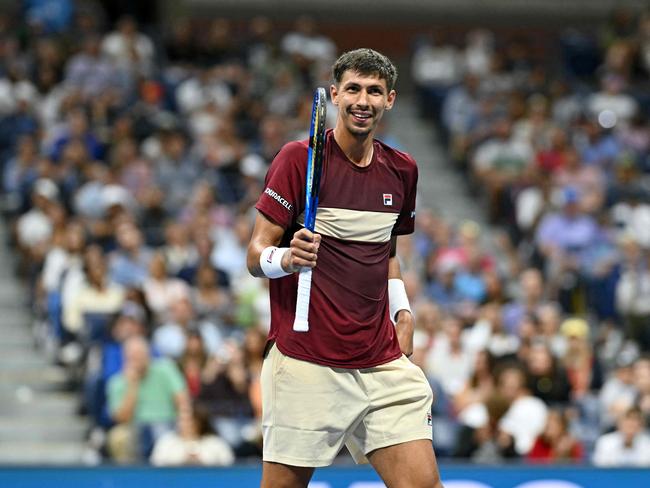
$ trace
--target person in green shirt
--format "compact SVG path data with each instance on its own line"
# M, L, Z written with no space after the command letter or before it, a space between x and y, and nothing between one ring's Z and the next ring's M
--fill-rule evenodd
M163 434L173 429L182 418L191 414L191 405L185 381L175 363L167 359L152 359L148 342L144 337L137 336L128 339L124 345L124 365L122 371L110 378L107 387L107 393L109 412L116 425L111 430L108 435L108 448L112 458L118 462L130 462L147 459L155 440Z

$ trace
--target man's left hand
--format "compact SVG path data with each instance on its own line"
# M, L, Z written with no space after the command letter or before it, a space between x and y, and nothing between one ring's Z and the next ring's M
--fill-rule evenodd
M407 357L410 357L413 352L413 345L414 323L413 315L407 310L400 310L397 314L397 320L395 328L402 353Z

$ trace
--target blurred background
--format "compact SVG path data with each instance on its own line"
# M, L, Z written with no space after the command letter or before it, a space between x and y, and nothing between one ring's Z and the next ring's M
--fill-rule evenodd
M650 82L650 11L642 1L401 0L389 1L224 0L144 1L0 0L0 175L2 214L0 229L0 456L1 465L259 465L261 450L259 373L269 318L267 283L247 275L244 256L266 170L283 143L307 137L313 88L331 84L329 66L344 50L369 46L390 55L400 70L396 108L385 116L378 138L415 156L421 169L416 234L399 239L401 265L417 324L413 362L423 369L436 393L433 423L435 449L443 467L459 461L477 466L512 465L650 466ZM138 374L147 371L134 403L129 387ZM349 465L352 459L343 451L336 464ZM330 126L337 114L329 107Z

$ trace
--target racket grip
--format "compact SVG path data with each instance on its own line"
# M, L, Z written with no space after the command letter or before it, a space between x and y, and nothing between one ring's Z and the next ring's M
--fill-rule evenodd
M312 268L302 268L299 274L295 318L293 326L293 330L297 332L307 332L309 329L308 316L309 312L310 296L312 273Z

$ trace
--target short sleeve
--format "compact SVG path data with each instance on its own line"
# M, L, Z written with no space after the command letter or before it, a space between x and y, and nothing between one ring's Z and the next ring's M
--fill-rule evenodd
M161 364L164 365L164 369L170 392L173 394L176 394L185 390L186 390L186 385L185 380L179 369L173 361L166 359L160 359Z
M110 378L106 388L106 391L108 403L108 409L111 416L114 416L121 406L126 392L126 383L122 375L118 373L114 375Z
M290 227L304 207L304 191L306 171L307 151L306 144L299 142L292 142L285 145L274 159L270 167L265 180L265 188L256 205L256 209L276 223L286 229Z
M405 171L404 182L405 186L404 191L405 196L401 210L392 232L393 235L402 235L414 233L417 189L418 171L415 161L409 157L409 165Z

